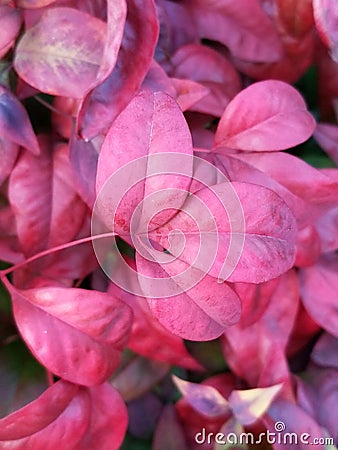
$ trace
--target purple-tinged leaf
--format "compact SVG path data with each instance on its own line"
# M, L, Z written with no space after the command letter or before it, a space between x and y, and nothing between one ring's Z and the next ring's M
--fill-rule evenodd
M211 386L194 383L183 380L174 375L172 378L177 387L184 397L189 403L198 413L211 418L229 414L230 410L229 402L222 396L218 390Z
M36 25L28 29L21 39L17 47L13 65L19 76L32 86L43 92L53 95L60 95L78 98L82 98L94 82L99 72L104 50L104 46L106 35L106 24L101 20L73 8L63 8L51 8L46 11Z
M152 450L188 450L186 440L184 434L182 425L179 421L177 415L174 408L171 404L167 404L164 408L161 415L159 420L153 437L152 446Z
M322 148L338 166L338 126L336 125L323 123L319 123L316 128L314 133L314 137L319 144Z
M107 132L114 120L127 105L139 89L151 63L158 36L158 26L155 5L153 0L127 0L128 13L121 45L115 67L108 77L85 98L78 118L77 129L84 140L89 140L100 134Z
M338 281L337 275L338 267L338 258L336 254L328 254L322 256L316 265L310 267L302 268L299 273L302 302L310 316L323 328L335 337L338 337L338 307L337 303Z
M311 355L311 359L318 365L324 367L329 367L334 368L338 370L338 338L329 334L324 332L317 342L313 350Z
M19 10L7 5L0 5L0 26L1 30L0 39L0 58L2 58L13 45L18 34L20 29L21 23L21 19L20 15Z
M230 408L237 419L243 426L251 425L263 416L281 390L283 384L278 384L273 386L246 390L233 390L228 399Z
M287 149L303 142L309 138L315 129L315 121L312 116L307 110L305 102L299 93L291 86L283 82L274 80L268 80L253 84L239 93L228 105L218 125L215 138L215 151L223 152L222 147L228 147L239 150L256 151L274 151Z
M145 394L154 387L154 385L166 376L170 369L169 364L140 357L136 357L112 379L111 384L120 394L125 402L131 401Z
M131 312L129 307L108 294L74 288L50 287L22 290L11 287L11 292L14 316L19 330L27 345L38 360L52 372L67 380L84 385L93 385L101 383L110 376L119 363L121 350L128 337L131 323Z
M12 93L6 88L0 85L0 132L1 138L10 141L31 151L35 155L39 155L39 146L27 113L25 109L13 93Z

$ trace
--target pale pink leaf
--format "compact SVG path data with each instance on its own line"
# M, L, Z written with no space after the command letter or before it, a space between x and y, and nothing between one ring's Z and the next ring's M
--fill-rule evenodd
M273 386L246 390L233 390L228 399L230 408L237 419L243 426L251 425L263 416L281 390L283 384L278 384Z
M338 337L338 307L337 302L338 280L337 276L338 264L338 259L336 254L328 254L322 256L316 265L306 268L302 268L299 274L301 290L302 301L307 311L312 318L327 331L334 336Z
M119 363L121 349L128 337L130 327L131 315L129 307L108 294L75 288L49 287L24 290L17 290L12 286L11 291L15 320L22 336L35 357L52 372L65 379L77 383L87 385L99 384L107 379Z
M174 375L173 374L172 378L177 387L188 402L198 413L208 417L216 417L228 414L229 412L230 406L227 400L222 396L218 390L211 386L190 382L181 379Z
M283 150L297 145L308 139L315 129L315 120L307 110L305 102L299 93L291 86L283 82L274 80L268 80L256 83L241 91L228 105L221 119L216 132L215 141L215 150L220 152L224 151L221 147L229 147L234 149L252 151L272 151Z
M35 155L39 155L39 146L27 113L24 107L14 94L4 87L0 85L0 134L2 139L6 139L31 151Z
M103 56L106 33L106 25L103 21L73 8L61 8L51 8L46 11L36 25L28 29L21 39L17 47L14 62L15 69L21 78L34 87L43 92L53 95L60 95L79 98L83 97L97 77Z
M86 140L90 140L99 134L106 133L115 119L132 99L139 89L151 63L158 36L158 26L155 5L153 0L127 0L128 13L121 45L115 67L103 83L97 86L84 100L78 118L77 129L82 137Z

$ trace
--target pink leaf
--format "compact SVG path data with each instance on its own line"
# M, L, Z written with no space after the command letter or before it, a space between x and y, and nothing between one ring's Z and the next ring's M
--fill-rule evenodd
M295 249L296 226L292 213L286 205L273 191L253 184L224 182L207 188L202 189L195 194L188 197L180 212L167 223L152 233L152 239L158 242L173 255L214 277L233 282L259 283L274 278L292 267L294 261ZM182 233L186 241L182 250Z
M21 24L21 19L19 11L9 6L4 5L0 5L0 26L2 31L0 37L0 58L5 55L10 48L14 43L17 36L19 32Z
M173 380L177 387L192 407L199 413L211 418L229 414L229 403L214 387L185 381L173 375Z
M154 93L147 91L141 91L130 103L113 124L108 133L102 147L99 158L96 185L98 193L110 176L114 174L106 184L99 195L98 206L100 215L109 229L122 234L130 233L130 220L137 206L142 206L141 216L138 222L138 227L144 231L142 227L151 217L153 222L149 226L153 228L169 219L184 202L190 182L193 160L183 156L192 155L192 148L191 137L187 124L179 107L175 101L166 94L160 92ZM153 213L163 209L163 203L168 207L158 216L152 217ZM143 198L150 198L142 204ZM171 152L172 158L166 155ZM116 185L120 187L116 192Z
M252 151L270 151L283 150L297 145L308 139L314 131L315 122L311 114L307 111L305 102L301 96L292 86L280 81L270 80L256 83L241 91L228 105L219 123L215 138L215 151L223 151L219 147L229 147L234 149Z
M149 261L136 253L136 263L140 282L152 314L158 319L160 323L172 333L185 339L200 341L215 339L227 328L239 320L241 309L239 298L233 290L225 283L217 283L215 279L193 268L178 260L161 265ZM163 281L163 289L159 291L154 282ZM161 294L162 298L157 298L156 291ZM169 297L163 298L166 291Z
M34 9L35 8L41 8L49 5L57 1L58 0L17 0L16 2L19 7L24 8L30 9L30 8Z
M51 287L22 290L17 290L12 287L11 292L15 319L21 334L36 358L52 372L63 378L76 383L87 385L99 384L105 380L113 371L119 363L121 349L128 336L130 325L131 315L129 307L108 294L78 289Z
M35 155L39 155L39 146L27 113L24 107L15 96L6 88L0 85L0 132L2 139L8 140L29 150Z
M238 58L260 62L272 62L278 60L282 54L281 44L275 28L267 15L264 11L261 4L258 0L239 0L234 3L230 0L187 0L185 3L189 6L193 13L194 20L196 24L200 37L220 42L230 49L231 53Z
M45 136L40 138L41 153L39 157L23 151L11 174L9 182L9 200L14 213L18 236L23 252L28 256L36 253L46 248L50 229L52 194L52 184L53 168L51 148L49 140Z
M240 322L225 332L223 343L223 349L226 360L237 376L246 380L249 385L253 387L273 385L287 380L289 375L285 354L285 349L295 321L299 303L299 292L296 274L291 271L279 278L278 285L271 298L268 306L263 314L257 322L249 326L242 326Z
M77 129L85 140L91 139L97 135L106 132L119 114L138 91L151 63L158 36L158 26L154 0L127 0L128 14L121 46L115 67L103 83L96 87L92 93L85 98L78 119Z
M330 50L332 59L336 62L338 61L338 35L337 31L338 11L338 7L337 3L333 0L313 0L314 17L316 25L319 35L324 43Z
M334 254L323 255L316 265L301 269L299 274L300 278L301 294L303 303L310 316L324 329L334 336L338 337L338 310L337 301L338 281L337 277L338 263L338 257Z
M102 21L81 11L70 8L51 8L46 11L36 25L27 30L17 46L14 62L15 69L21 78L34 87L43 92L54 95L60 95L79 98L83 97L97 77L103 55L106 35L106 24Z
M8 176L11 172L16 161L18 155L19 149L18 145L10 141L6 140L0 138L0 158L1 162L0 173L0 186Z
M229 397L229 405L234 415L241 424L245 426L251 425L263 416L275 398L280 392L283 385L281 383L273 386L246 390L233 390Z

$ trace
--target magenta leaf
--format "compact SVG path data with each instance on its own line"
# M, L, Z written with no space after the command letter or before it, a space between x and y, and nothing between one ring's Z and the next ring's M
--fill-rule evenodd
M302 268L299 275L300 279L301 293L302 301L309 315L325 330L334 336L338 337L338 320L337 297L336 295L338 287L337 273L338 267L338 259L336 254L328 254L322 256L318 263L310 267Z
M168 209L164 210L160 215L152 218L152 222L149 226L153 228L168 220L184 202L190 182L193 160L183 159L186 167L182 167L182 157L186 155L192 155L192 148L191 137L188 126L178 105L168 94L157 92L141 91L129 104L112 125L102 146L99 157L96 184L97 193L99 193L98 206L101 217L109 229L125 235L130 232L130 221L136 207L141 205L142 209L138 227L143 231L142 226L147 220L151 218L156 205L162 206L164 202ZM162 171L158 176L156 171L170 162L167 173ZM106 184L100 193L102 187L112 174L115 174ZM167 156L167 152L172 154L173 160ZM120 187L117 195L116 183ZM176 173L171 175L170 170ZM182 173L181 177L175 174Z
M120 112L127 106L140 87L150 66L158 36L158 26L154 0L127 0L128 13L121 45L115 67L106 79L91 93L85 98L78 118L77 129L79 133L85 140L89 140L107 131ZM111 0L112 8L115 3Z
M42 16L36 25L28 29L21 39L17 47L14 62L15 69L21 78L34 87L43 92L54 95L61 95L79 98L83 97L95 80L99 72L104 50L104 46L106 35L106 24L102 21L81 11L71 8L50 8Z
M1 441L14 440L28 436L38 432L53 422L66 408L76 394L78 389L77 386L62 380L60 380L48 389L37 399L27 405L5 417L0 420L0 448L1 446Z
M89 427L86 434L81 443L80 450L86 450L96 448L102 450L118 450L121 445L127 428L128 420L127 409L119 393L108 383L97 386L94 386L88 389L89 396L91 401L91 418Z
M19 11L16 9L6 5L0 5L0 26L2 31L0 37L0 58L6 54L8 50L12 47L19 32L21 24L21 19Z
M308 139L315 129L315 121L306 108L306 104L300 94L291 86L281 81L269 80L253 84L239 93L228 105L219 123L215 138L215 151L223 152L222 147L229 147L233 149L252 151L272 151L283 150L297 145Z
M173 374L172 378L177 387L184 397L197 412L208 417L216 417L226 415L230 412L230 406L227 400L222 396L218 390L211 386L194 383L182 380Z
M107 378L119 364L120 352L128 336L130 327L131 315L129 307L109 294L72 288L50 287L22 290L18 290L12 287L11 292L14 314L17 325L26 343L37 359L52 372L63 378L76 383L87 385L99 384Z
M337 29L338 11L338 7L337 3L333 0L313 0L313 4L314 16L316 25L319 35L324 43L330 50L332 59L336 62L338 61L338 36Z
M10 141L31 151L35 155L39 155L39 146L27 113L25 109L13 93L4 87L0 85L0 133L2 139Z
M273 25L268 16L263 9L261 3L257 0L238 0L235 5L231 0L186 0L186 4L191 8L198 31L200 37L220 42L230 49L230 52L237 57L246 60L252 60L258 62L272 62L278 60L282 54L281 42Z

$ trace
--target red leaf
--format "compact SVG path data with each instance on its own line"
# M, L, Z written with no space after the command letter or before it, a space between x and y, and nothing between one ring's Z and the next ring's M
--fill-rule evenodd
M200 37L220 42L230 49L230 52L237 57L246 60L253 60L259 62L270 62L278 60L282 54L281 44L275 28L258 0L237 0L235 4L232 0L187 0L186 3L191 9Z
M192 155L192 148L191 137L187 124L179 107L173 99L166 94L160 92L154 93L147 91L141 91L120 115L109 130L101 150L98 163L96 186L99 197L97 203L98 211L108 228L124 235L130 232L130 221L137 206L142 206L142 211L137 226L141 231L145 231L144 224L151 228L167 221L183 203L186 197L192 171L193 159L182 157ZM162 211L160 215L153 216L153 212ZM163 202L168 209L163 210ZM151 224L146 223L152 218ZM172 158L166 156L171 153ZM100 191L105 183L104 189Z
M99 384L109 377L119 363L120 351L128 336L131 319L131 313L129 307L108 294L80 289L51 287L22 290L17 290L12 286L11 291L14 315L18 327L24 339L36 358L52 372L63 378L76 383L87 385Z
M0 85L0 130L1 138L12 142L29 150L35 155L39 155L39 146L27 113L24 107L15 96L6 88Z
M37 399L25 406L0 420L0 441L14 440L29 436L37 433L55 421L58 417L67 407L77 393L78 387L65 381L61 380L54 384L48 389ZM0 449L2 447L0 442Z
M323 328L331 334L338 337L338 312L337 301L338 281L337 277L338 263L338 259L336 254L328 254L323 256L316 265L301 269L299 274L301 290L302 301L309 315Z
M0 37L0 59L4 56L14 43L17 36L19 32L21 24L21 19L19 11L9 6L4 5L0 5L0 26L2 31Z
M228 147L239 150L258 151L273 151L286 149L302 143L310 137L315 127L315 121L306 108L306 104L301 96L292 86L280 81L270 80L253 84L239 93L228 105L219 123L215 138L215 148L217 152L219 147Z
M153 0L127 0L128 13L122 42L115 67L103 83L96 87L93 92L85 98L78 118L77 129L85 140L89 140L102 133L106 132L119 114L138 91L151 63L158 36L158 26L155 5ZM114 6L114 1L110 0Z
M99 72L104 50L104 44L106 36L106 24L102 21L81 11L70 8L51 8L46 11L36 25L27 30L17 46L14 61L14 66L19 76L34 87L43 92L53 95L60 95L79 98L83 97L95 80Z
M336 62L338 62L338 39L337 30L338 10L338 6L335 0L313 0L314 17L316 25L319 35L324 43L330 50L332 59Z

